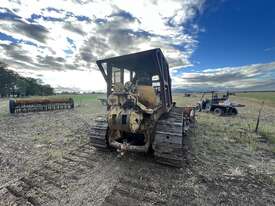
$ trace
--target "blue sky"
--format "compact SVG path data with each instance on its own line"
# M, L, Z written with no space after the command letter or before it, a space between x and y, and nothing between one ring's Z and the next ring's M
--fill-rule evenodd
M10 68L25 76L40 78L45 82L60 90L93 91L103 91L106 87L105 83L94 62L98 59L154 48L161 48L169 62L174 88L198 89L202 90L217 89L258 90L275 90L275 2L271 0L261 1L213 0L144 0L136 1L130 4L128 0L62 0L56 1L28 0L2 0L0 7L0 61L6 62Z
M232 66L237 66L260 63L266 63L274 61L275 53L275 1L270 0L262 1L243 1L229 0L222 3L216 4L206 4L205 12L198 18L198 22L201 27L205 28L205 32L201 32L198 39L199 43L198 47L194 53L193 52L192 60L201 62L200 64L196 64L194 68L208 68Z

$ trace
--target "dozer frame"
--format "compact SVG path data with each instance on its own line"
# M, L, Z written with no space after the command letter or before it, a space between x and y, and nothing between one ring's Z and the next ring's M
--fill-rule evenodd
M112 147L123 153L127 151L140 152L148 152L151 148L154 152L154 155L159 162L175 166L180 166L183 158L183 136L185 136L191 124L194 123L194 107L176 107L172 100L171 84L171 80L169 72L169 66L160 48L145 51L101 60L96 62L107 84L107 117L100 117L95 120L95 124L91 131L91 144L98 148L105 148Z

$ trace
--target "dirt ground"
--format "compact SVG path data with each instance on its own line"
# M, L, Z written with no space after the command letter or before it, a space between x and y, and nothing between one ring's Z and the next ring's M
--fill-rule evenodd
M183 168L179 169L169 167L155 163L152 155L138 154L127 154L121 158L116 152L98 151L89 144L89 126L93 124L93 120L96 115L104 112L105 108L97 101L84 101L77 105L74 110L66 110L18 114L12 115L8 114L7 100L0 100L0 205L103 205L107 206L116 205L239 205L275 205L275 145L271 142L262 133L256 134L253 131L261 103L244 98L235 97L234 100L246 105L236 117L219 117L206 113L197 113L197 126L187 140L189 151L186 155L187 159ZM264 108L260 128L264 127L270 130L268 134L275 135L272 129L275 124L275 107L266 105ZM192 105L201 97L197 96L189 98L178 95L173 98L181 105Z

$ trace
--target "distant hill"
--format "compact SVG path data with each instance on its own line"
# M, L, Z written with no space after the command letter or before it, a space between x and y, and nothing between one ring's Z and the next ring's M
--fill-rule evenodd
M238 93L242 93L257 92L273 92L275 91L274 89L266 90L262 90L261 88L255 89L239 89L221 88L194 88L190 89L180 88L175 88L171 90L174 92L172 93L199 93L215 91L218 92L226 92L226 91Z
M81 90L79 88L75 88L67 87L58 86L54 88L55 92L58 93L81 93Z

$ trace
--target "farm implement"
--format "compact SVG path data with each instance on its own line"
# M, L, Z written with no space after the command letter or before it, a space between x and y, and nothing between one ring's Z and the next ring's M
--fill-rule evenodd
M31 112L44 111L55 110L66 109L70 109L74 108L74 102L72 98L29 98L31 99L26 98L24 99L13 99L9 100L9 107L10 113L22 113Z

